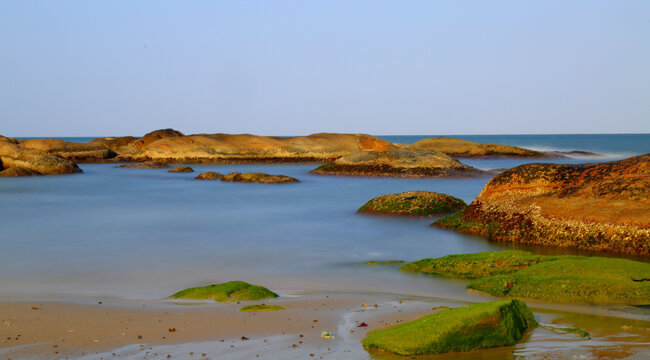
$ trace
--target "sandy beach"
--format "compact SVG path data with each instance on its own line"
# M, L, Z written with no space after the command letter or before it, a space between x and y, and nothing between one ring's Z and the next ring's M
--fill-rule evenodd
M368 331L417 318L435 311L434 307L442 305L459 306L464 303L386 294L307 294L257 302L285 306L285 311L239 312L242 306L252 302L232 303L150 301L144 302L111 300L66 302L0 302L1 332L0 353L1 359L99 359L116 358L139 359L250 359L254 358L277 359L404 359L396 355L375 353L369 354L363 349L360 342ZM650 354L650 319L627 312L612 309L610 314L617 317L604 317L609 311L601 308L593 309L598 315L589 314L589 308L572 308L583 312L567 312L557 305L542 305L534 310L541 323L582 326L590 331L591 339L556 332L540 327L530 333L516 346L416 358L422 359L513 359L520 355L529 358L557 359L575 356L581 358L616 358L639 359ZM322 331L331 331L335 339L321 339Z

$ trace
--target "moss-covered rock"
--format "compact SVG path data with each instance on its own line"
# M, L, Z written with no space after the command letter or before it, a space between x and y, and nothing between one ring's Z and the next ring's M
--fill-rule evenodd
M267 311L280 311L285 310L285 308L281 306L277 305L256 304L254 305L247 305L241 308L240 311L243 312L248 312Z
M401 271L422 273L450 278L467 279L475 279L495 275L512 273L533 265L543 262L557 260L557 257L536 255L529 252L514 250L505 250L470 254L450 255L439 258L428 258L405 264L400 269Z
M468 288L497 296L507 296L541 301L563 303L650 305L650 264L631 260L611 258L570 256L552 256L534 255L528 252L509 250L460 255L452 255L434 259L425 259L403 265L400 270L411 272L418 272L452 278L475 280L468 284Z
M220 181L235 182L260 183L292 183L299 182L298 180L292 177L281 175L271 175L264 173L242 173L234 172L223 176Z
M224 176L221 174L216 172L210 171L202 173L195 177L195 179L200 180L218 180L222 178Z
M264 287L247 283L242 281L230 281L230 282L200 287L189 288L178 292L168 297L175 299L197 299L199 300L212 299L219 302L228 302L254 300L259 300L278 297L278 295Z
M185 166L179 166L181 167L176 167L172 169L171 169L167 172L174 173L187 173L194 172L194 171L191 167Z
M453 212L464 208L467 204L462 200L446 194L424 191L411 191L402 193L383 195L372 199L362 206L358 211L363 213L378 214L385 214L421 216L443 214Z
M379 329L369 332L367 337L361 342L367 350L381 350L403 355L418 355L470 350L513 345L519 341L527 329L537 325L533 315L524 302L511 299L507 300L476 304L454 309L441 311L412 321L383 329Z
M595 257L588 258L570 257L560 257L555 261L541 263L510 274L492 276L476 280L468 284L468 288L484 292L496 296L505 296L538 300L547 302L570 303L605 304L646 305L650 304L650 264L630 260L622 259Z

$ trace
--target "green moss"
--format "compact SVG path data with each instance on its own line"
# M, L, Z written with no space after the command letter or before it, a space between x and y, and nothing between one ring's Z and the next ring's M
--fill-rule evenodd
M498 301L471 305L435 313L413 321L369 332L367 337L361 342L367 350L380 350L392 352L401 355L415 355L441 353L513 345L520 340L527 329L537 325L532 313L523 301L515 300Z
M416 272L452 278L475 280L468 284L468 288L497 296L506 296L561 303L614 304L643 305L650 304L650 264L630 260L598 257L560 256L544 256L516 250L498 251L459 255L451 255L435 259L424 259L403 265L400 270L410 272Z
M256 305L247 305L241 308L240 311L243 312L247 312L266 311L281 311L286 309L282 306L276 305L254 304Z
M390 260L378 261L374 260L372 261L368 261L363 264L367 265L374 266L380 265L387 266L394 266L404 264L404 261L400 260Z
M475 279L498 274L508 274L542 262L557 260L557 257L533 255L533 253L515 250L499 251L457 255L450 255L435 259L429 258L406 264L399 269L402 271L423 273L451 278L470 279Z
M558 327L546 325L545 324L544 328L554 331L558 331L570 333L574 333L584 338L590 338L590 333L580 328L574 327Z
M503 275L498 275L476 280L468 284L468 288L480 291L497 296L507 296L562 303L613 304L642 305L650 304L650 281L645 280L650 272L650 264L623 259L595 257L587 258L560 256L558 260L538 264L514 273Z
M219 302L228 302L254 300L259 300L269 298L276 298L278 295L264 287L250 284L242 281L232 281L224 283L200 287L189 288L178 292L168 298L181 299L212 299Z
M452 212L464 208L467 204L462 200L445 194L423 191L411 191L402 193L385 195L374 198L369 201L358 210L360 212L372 213L421 216L441 214Z

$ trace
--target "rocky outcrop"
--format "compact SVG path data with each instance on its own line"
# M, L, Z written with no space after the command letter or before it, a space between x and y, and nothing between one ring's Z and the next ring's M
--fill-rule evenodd
M558 154L552 155L545 153L508 145L486 144L448 137L431 137L433 138L424 139L407 146L410 148L431 150L454 157L468 158L485 157L504 157L529 158L562 157Z
M73 162L60 156L50 154L46 151L24 145L22 141L15 139L0 136L0 170L3 176L15 176L50 175L69 174L82 172L80 168Z
M200 180L219 180L224 176L221 174L216 172L210 171L202 173L195 177L195 179Z
M431 215L445 214L457 211L465 207L466 203L462 200L446 194L424 191L410 191L403 193L384 195L374 198L369 201L360 208L358 212L363 213L387 215L433 216Z
M62 140L54 139L32 139L28 140L20 140L19 145L24 149L62 157L77 162L101 162L116 157L117 153L104 146L96 144L67 142Z
M167 172L174 173L189 173L194 171L191 167L185 166L179 166L181 167L176 167L172 169L171 169Z
M411 149L392 149L385 151L365 151L353 153L321 166L310 172L314 174L326 175L371 176L416 177L463 176L475 176L484 174L484 172L464 164L444 154L429 150Z
M260 183L292 183L299 182L298 180L292 177L281 175L271 175L263 173L242 173L235 172L228 174L221 177L221 181L232 182Z
M483 189L479 196L463 211L443 218L436 222L436 226L484 236L492 240L634 254L650 256L650 153L614 162L573 165L563 165L544 163L522 165L506 171L492 179Z

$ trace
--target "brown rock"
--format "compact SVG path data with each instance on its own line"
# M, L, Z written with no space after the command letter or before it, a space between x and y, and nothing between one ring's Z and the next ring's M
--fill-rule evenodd
M431 150L451 156L456 157L466 157L470 158L479 157L514 157L539 158L552 157L545 153L508 145L487 144L469 141L455 138L445 137L435 137L421 140L410 145L409 148Z
M46 175L53 175L79 173L83 171L75 164L71 161L58 156L51 155L35 152L25 151L16 156L0 155L4 169L11 168L20 168L37 172Z
M222 178L223 176L222 174L215 172L210 171L202 173L195 177L195 179L200 180L218 180Z
M168 171L168 172L173 173L187 173L195 171L190 167L186 166L179 166L181 167L176 167Z
M650 256L650 154L613 162L575 165L541 164L527 164L506 171L492 179L484 188L479 196L462 212L446 217L434 223L438 226L463 232L482 235L493 240L635 254Z
M180 132L174 129L168 128L169 129L164 129L152 131L153 132L148 133L140 139L135 142L135 146L137 149L141 149L145 146L151 143L160 139L178 137L182 137L185 135Z
M329 164L323 165L311 171L311 173L325 175L372 176L419 177L458 176L470 176L483 175L483 172L474 168L461 163L457 160L446 155L429 150L411 149L394 149L381 152L373 151L367 151L357 152L340 158Z
M299 182L298 180L292 177L281 175L271 175L263 173L241 173L235 172L223 176L220 181L235 182L241 182L264 183L288 183Z
M28 169L16 167L13 167L0 171L0 177L4 177L25 176L37 176L42 175L42 174L36 171Z

